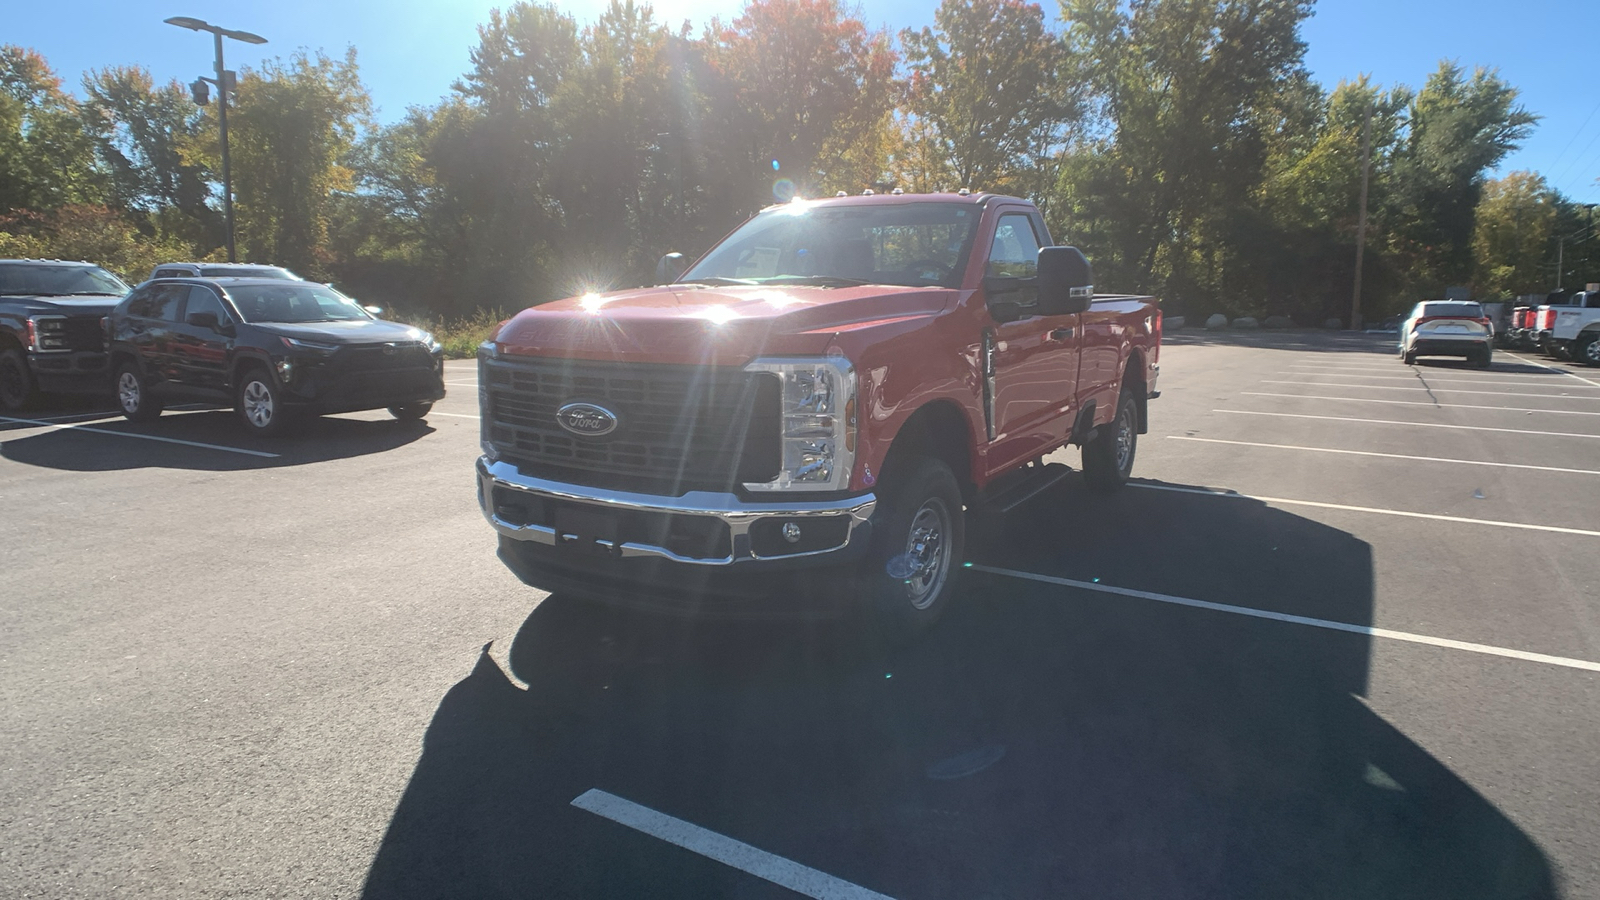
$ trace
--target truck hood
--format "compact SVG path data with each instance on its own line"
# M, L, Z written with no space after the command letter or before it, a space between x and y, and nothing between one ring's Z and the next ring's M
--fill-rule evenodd
M0 303L19 307L28 315L107 315L122 301L122 296L112 295L79 295L65 296L8 294L0 298Z
M525 310L503 325L494 338L499 351L511 354L728 365L740 365L761 355L822 353L835 334L911 318L937 315L953 303L958 292L952 289L882 285L836 288L804 286L721 286L671 285L570 298Z
M413 341L421 339L421 330L401 323L377 320L349 320L297 323L258 323L255 327L264 332L302 340L344 344Z

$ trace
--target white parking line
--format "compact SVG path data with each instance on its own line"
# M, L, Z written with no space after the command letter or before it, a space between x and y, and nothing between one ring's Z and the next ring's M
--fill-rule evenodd
M1600 415L1600 411L1586 411L1525 408L1469 404L1445 404L1422 401L1410 401L1362 398L1263 392L1241 392L1241 396L1254 396L1317 400L1343 401L1367 404L1422 406L1439 409L1462 409L1495 410L1513 412L1592 416Z
M477 415L461 414L439 412L435 410L428 413L428 417L435 416L441 416L461 418L477 420L481 417Z
M1426 383L1431 384L1464 383L1481 385L1486 384L1513 386L1531 386L1552 387L1563 384L1572 389L1590 389L1569 383L1557 382L1553 379L1540 382L1515 382L1501 381L1494 376L1474 379L1426 379ZM1364 375L1344 372L1334 373L1308 372L1303 371L1284 373L1309 377L1331 377L1394 380L1402 380L1417 384L1418 380L1416 375Z
M1217 439L1189 436L1167 435L1168 439L1226 445L1303 451L1420 461L1494 467L1574 474L1600 475L1600 470L1579 469L1451 458L1441 458L1356 450Z
M1308 507L1410 518L1414 518L1524 530L1530 530L1593 537L1600 537L1600 531L1563 527L1444 515L1293 499L1242 494L1238 492L1196 488L1189 488L1140 482L1129 482L1128 487L1218 497L1230 499L1250 499L1265 503Z
M18 419L9 417L0 417L0 422L35 424L39 427L60 430L78 431L155 441L240 454L264 458L279 458L279 454L178 439L168 437L127 432L119 432L85 425L45 423L39 420Z
M1600 439L1600 434L1536 431L1523 429L1432 423L1426 423L1333 416L1224 409L1213 409L1212 412L1222 413L1307 419L1418 427L1497 432L1525 435L1552 436L1592 439ZM1322 398L1326 399L1349 399L1347 398Z
M475 379L471 381L445 381L444 384L458 386L472 386L476 387L478 383Z
M972 565L969 570L1121 596L1356 634L1564 667L1600 673L1600 662L1544 654L1370 626L1359 625L1151 592L1135 590L1108 585L981 565Z
M891 900L887 896L655 810L598 789L590 789L571 801L571 805L786 888L807 897L843 900Z
M1562 394L1546 394L1458 389L1432 388L1421 385L1395 386L1357 384L1343 384L1324 382L1280 380L1261 380L1262 384L1296 384L1326 387L1331 386L1376 390L1426 391L1432 393L1449 393L1483 395L1600 401L1600 396L1589 396Z
M1503 351L1506 355L1524 362L1530 364L1577 379L1591 386L1600 387L1600 382L1596 382L1582 377L1566 369L1549 365L1508 352Z

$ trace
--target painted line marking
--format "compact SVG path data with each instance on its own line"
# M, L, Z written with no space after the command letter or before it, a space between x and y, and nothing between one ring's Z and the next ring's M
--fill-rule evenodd
M1600 537L1600 531L1465 517L1378 508L1245 494L1236 492L1153 484L1140 482L1129 482L1128 487L1236 499L1250 499L1265 503L1308 507L1478 525L1595 537Z
M1600 440L1600 434L1576 434L1570 431L1530 431L1524 428L1491 428L1485 424L1442 424L1429 421L1396 421L1389 418L1350 418L1350 416L1316 416L1303 413L1266 413L1255 410L1210 410L1214 413L1226 413L1237 416L1278 416L1278 418L1313 418L1325 421L1357 421L1368 424L1402 424L1408 428L1449 428L1455 431L1501 431L1507 434L1536 434L1543 437L1581 437L1588 440ZM1549 410L1539 410L1539 412L1549 412Z
M1366 398L1338 397L1319 395L1309 395L1263 392L1241 392L1241 396L1253 396L1354 402L1368 404L1421 406L1438 409L1467 409L1588 416L1600 415L1598 411L1582 411L1508 407L1489 405L1465 404L1444 404L1421 401L1408 401Z
M434 411L430 411L427 416L443 416L479 420L481 416L475 415L449 413Z
M830 900L892 900L886 896L701 827L598 789L590 789L571 801L571 805L809 897Z
M185 440L167 437L115 431L78 424L40 423L38 427L60 430L79 431L123 437L134 438L241 454L263 458L279 458L279 454ZM0 422L23 423L31 424L37 421L0 416Z
M477 386L477 380L473 380L471 381L445 381L444 384L458 386Z
M1553 380L1540 382L1517 382L1501 381L1494 377L1472 379L1427 379L1428 384L1463 383L1483 385L1488 384L1511 386L1527 386L1556 387L1560 385ZM1363 375L1344 372L1290 372L1285 374L1302 375L1315 378L1333 377L1394 380L1402 380L1417 384L1417 375ZM1567 384L1572 389L1586 389L1579 386Z
M1506 351L1501 351L1506 355L1532 365L1574 378L1588 385L1600 387L1600 382L1592 381L1564 368L1553 366Z
M1378 390L1427 391L1434 393L1455 393L1520 397L1534 397L1538 398L1600 401L1600 397L1560 394L1547 394L1459 389L1427 388L1420 385L1414 386L1391 386L1352 384L1340 384L1324 382L1279 380L1262 380L1262 384L1295 384L1317 386L1355 387L1359 389Z
M991 574L1121 596L1349 633L1571 668L1600 673L1600 662L1544 654L1370 626L1366 626L1143 591L982 565L973 565L970 569Z
M1167 439L1227 445L1305 451L1407 460L1495 467L1575 474L1600 475L1600 470L1591 470L1452 458L1441 458L1377 452L1269 443L1215 439L1190 436L1168 435Z

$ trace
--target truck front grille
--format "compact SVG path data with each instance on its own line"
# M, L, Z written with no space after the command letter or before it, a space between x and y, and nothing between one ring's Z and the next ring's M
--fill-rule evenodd
M678 496L689 490L730 491L741 483L767 482L776 477L779 464L779 386L775 377L732 368L622 363L540 358L485 361L482 374L488 437L502 456L529 475L597 487ZM600 437L574 434L561 426L555 415L564 405L580 402L601 406L616 416L616 429Z
M64 331L69 349L75 351L101 351L105 350L104 339L104 331L101 315L91 316L70 316L66 318Z

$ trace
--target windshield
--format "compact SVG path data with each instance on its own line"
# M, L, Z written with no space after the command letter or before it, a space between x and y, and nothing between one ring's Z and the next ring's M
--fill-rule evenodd
M1451 302L1447 303L1424 303L1421 312L1421 317L1437 318L1441 317L1450 318L1483 318L1483 312L1479 303Z
M761 213L736 231L681 277L680 282L772 284L841 284L868 283L917 286L957 287L980 209L970 203L918 203L849 207L814 207L799 203Z
M373 318L354 300L326 287L295 283L281 285L255 285L235 286L228 289L228 293L244 320L251 323L295 323L350 320L364 320Z
M296 280L293 275L286 270L276 267L237 266L208 266L201 269L200 274L204 277L244 277L267 278L286 280Z
M128 286L109 272L97 266L90 265L74 266L8 263L0 266L0 293L19 295L69 296L74 295L109 295L120 296L129 290Z

